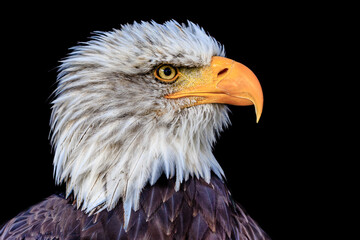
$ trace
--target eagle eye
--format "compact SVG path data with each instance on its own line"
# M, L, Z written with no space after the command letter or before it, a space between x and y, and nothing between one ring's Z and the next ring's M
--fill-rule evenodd
M170 83L175 81L178 77L179 73L177 68L170 65L164 64L165 65L160 65L154 72L155 77L161 81L163 82Z

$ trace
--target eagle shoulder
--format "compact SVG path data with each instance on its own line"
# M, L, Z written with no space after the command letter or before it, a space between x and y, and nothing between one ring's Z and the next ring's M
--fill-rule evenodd
M65 199L61 196L53 195L38 204L19 214L4 225L0 231L0 240L10 239L47 240L94 239L98 240L113 239L125 240L132 239L157 239L182 240L189 239L198 240L219 239L266 240L270 239L258 225L245 212L242 208L231 199L230 193L223 181L213 174L209 183L193 177L182 183L178 191L175 190L176 180L162 177L153 185L148 184L143 190L140 197L140 208L136 211L132 210L127 229L124 229L124 213L122 200L111 212L104 210L96 214L88 215L76 208L71 199Z
M198 240L219 239L258 240L271 240L266 234L250 216L245 212L243 208L232 200L230 193L223 181L213 173L209 184L202 179L193 177L181 184L179 191L174 191L175 179L164 179L159 181L153 186L149 186L145 187L141 195L140 204L140 208L136 213L132 213L129 224L128 234L133 234L136 238L128 238L131 239L194 239Z
M76 235L76 231L79 231L76 222L79 214L69 202L61 196L57 195L52 195L40 203L39 203L31 207L27 210L21 213L3 225L0 231L0 240L11 239L41 240L74 239L70 237ZM63 235L68 232L67 236Z

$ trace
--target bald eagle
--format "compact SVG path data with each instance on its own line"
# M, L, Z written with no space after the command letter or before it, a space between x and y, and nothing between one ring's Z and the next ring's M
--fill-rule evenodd
M54 150L54 176L57 184L66 183L66 193L62 195L53 195L10 220L0 229L0 239L220 239L231 239L252 240L269 238L257 224L233 199L224 182L224 172L212 153L212 148L218 135L229 123L227 104L240 106L254 105L258 122L262 112L263 96L261 87L254 73L242 64L225 57L224 47L200 27L192 22L181 24L173 20L161 24L151 21L124 25L109 32L96 32L90 40L71 49L71 53L61 62L57 80L58 86L54 93L51 118L51 140Z

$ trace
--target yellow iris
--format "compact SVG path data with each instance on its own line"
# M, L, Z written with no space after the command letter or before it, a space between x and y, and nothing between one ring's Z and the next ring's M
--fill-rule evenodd
M155 77L161 81L166 82L174 82L177 78L179 74L179 72L177 68L170 65L160 65L155 71L154 73Z

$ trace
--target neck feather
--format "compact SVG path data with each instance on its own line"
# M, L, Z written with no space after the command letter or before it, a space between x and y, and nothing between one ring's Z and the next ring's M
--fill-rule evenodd
M206 182L210 181L212 171L220 178L224 175L223 171L212 153L212 147L218 134L229 123L226 106L213 104L184 109L179 113L166 113L171 116L161 116L161 119L171 119L171 121L164 122L153 116L139 118L135 116L127 116L116 121L99 123L92 122L85 118L80 118L75 121L64 122L63 126L59 126L60 121L53 125L54 134L52 139L55 147L54 172L57 183L67 182L67 195L74 194L78 207L88 213L98 212L105 209L110 210L114 208L120 199L124 202L125 214L138 209L140 194L143 188L147 183L154 185L162 173L169 179L176 179L175 190L179 189L180 184L190 177L203 178Z

